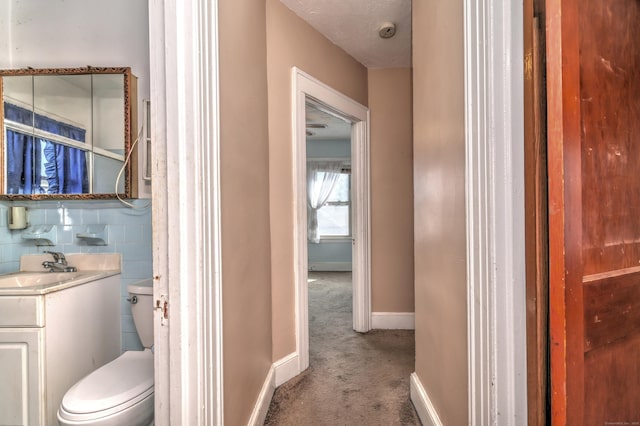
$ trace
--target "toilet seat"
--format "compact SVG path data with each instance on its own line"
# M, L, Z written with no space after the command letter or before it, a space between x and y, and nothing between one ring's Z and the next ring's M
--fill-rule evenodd
M153 355L149 349L142 351L127 351L113 361L101 367L79 381L65 394L58 414L62 419L74 422L83 422L110 416L126 410L144 401L149 398L153 398L154 386L154 376Z

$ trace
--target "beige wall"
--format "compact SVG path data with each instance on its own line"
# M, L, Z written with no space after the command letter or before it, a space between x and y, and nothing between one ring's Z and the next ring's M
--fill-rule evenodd
M219 5L221 156L222 256L224 359L224 402L225 424L234 425L246 424L271 365L272 348L271 337L270 245L269 224L269 182L265 18L265 4L249 0L220 0Z
M467 393L467 350L465 205L464 169L465 163L464 128L463 21L463 2L459 0L426 0L413 3L414 164L414 188L416 344L416 372L444 424L459 425L468 424Z
M371 210L372 312L414 312L414 263L413 240L413 187L412 90L412 77L410 68L398 69L371 69L368 73L368 95L371 118L370 127L371 185Z
M273 361L277 360L295 351L295 316L293 249L293 198L291 115L291 67L296 66L319 80L362 104L367 105L367 69L326 39L277 0L267 0L267 30L269 109L269 131L270 193L273 321Z

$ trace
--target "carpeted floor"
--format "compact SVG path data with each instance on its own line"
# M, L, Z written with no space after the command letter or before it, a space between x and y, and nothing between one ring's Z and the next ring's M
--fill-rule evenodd
M365 334L355 333L352 328L351 272L309 272L309 306L310 368L300 375L276 389L264 425L419 425L420 421L409 398L409 376L414 370L415 347L413 331L401 330L375 330Z

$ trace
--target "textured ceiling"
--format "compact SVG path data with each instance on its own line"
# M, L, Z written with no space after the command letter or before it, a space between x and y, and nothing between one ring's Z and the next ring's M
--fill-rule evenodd
M281 0L285 5L322 34L368 68L411 67L411 0ZM384 22L391 22L396 24L397 30L396 35L389 39L381 39L377 33Z
M308 103L306 105L307 140L345 140L351 138L351 123L342 120L327 112L322 110L315 106ZM315 128L312 126L320 124L328 126L324 128Z

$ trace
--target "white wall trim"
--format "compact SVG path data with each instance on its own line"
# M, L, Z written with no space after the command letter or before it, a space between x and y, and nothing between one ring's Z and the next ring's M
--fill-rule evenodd
M352 252L353 274L353 312L354 330L361 332L369 331L371 325L370 234L369 113L368 108L347 97L297 68L292 67L292 136L294 192L294 258L296 342L296 351L299 355L299 372L305 370L309 364L308 307L307 275L308 267L306 181L306 150L305 103L308 98L339 116L352 122L352 177L353 247Z
M275 389L275 378L276 374L274 365L272 365L269 370L255 404L247 426L263 426L265 421Z
M339 271L343 272L352 271L352 262L309 262L308 267L308 271Z
M222 323L219 173L219 132L217 0L149 0L151 111L153 148L152 152L153 206L153 252L154 298L159 303L168 300L168 318L164 319L161 308L154 312L155 361L155 424L159 426L175 424L223 424Z
M464 0L465 64L466 178L468 314L469 425L493 424L500 425L527 424L525 263L524 248L524 137L523 4L508 0Z
M410 375L410 396L416 410L423 426L442 426L442 424L436 410L428 396L417 375L415 372Z
M293 352L277 361L273 365L275 372L275 386L277 387L281 385L294 377L300 373L299 368L299 357L297 353Z
M415 313L411 312L372 312L372 316L371 329L394 329L415 330Z

